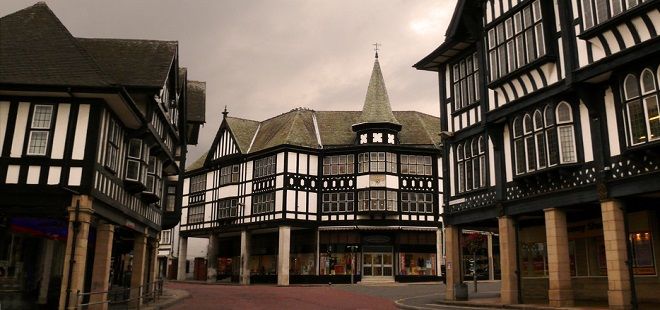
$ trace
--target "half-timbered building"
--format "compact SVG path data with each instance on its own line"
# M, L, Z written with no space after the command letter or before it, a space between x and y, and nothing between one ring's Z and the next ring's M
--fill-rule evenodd
M281 285L308 282L349 282L352 274L355 280L406 281L435 279L439 274L441 191L442 186L440 152L439 121L437 117L414 111L392 111L377 54L362 111L317 111L299 108L263 121L256 121L232 117L225 110L220 127L208 153L191 166L184 179L182 217L180 226L179 277L183 277L188 237L209 238L207 276L210 281L228 279L246 284L252 282L276 282Z
M414 66L418 69L437 72L439 79L441 126L445 138L443 155L445 204L444 214L447 255L447 298L454 298L454 284L461 282L460 230L465 229L491 230L499 233L499 259L502 277L501 298L505 304L545 301L553 306L567 306L583 300L607 301L612 308L629 308L640 303L659 302L660 280L658 268L660 263L660 154L660 107L657 100L660 83L660 1L584 0L493 0L477 1L459 0L443 43Z
M180 215L181 173L186 151L186 141L196 134L199 122L187 123L187 76L179 74L178 42L169 41L77 38L71 35L44 2L0 18L0 224L0 286L3 306L26 309L38 304L60 309L74 307L81 303L96 303L100 310L106 308L108 284L130 287L132 300L139 303L138 294L146 292L155 279L155 266L159 232L177 225Z

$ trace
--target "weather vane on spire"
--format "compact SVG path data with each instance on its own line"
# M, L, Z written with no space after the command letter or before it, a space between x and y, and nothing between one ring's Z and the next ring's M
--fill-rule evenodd
M379 58L378 57L379 46L382 46L382 44L377 43L373 43L375 44L371 44L375 46L374 48L375 54L375 58Z

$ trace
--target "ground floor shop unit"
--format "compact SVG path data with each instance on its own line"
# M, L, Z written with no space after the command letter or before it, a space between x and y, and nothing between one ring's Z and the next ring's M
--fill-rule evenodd
M98 214L99 202L86 195L74 195L66 204L67 208L53 206L50 212L10 212L18 208L4 208L0 218L0 304L3 309L62 309L90 304L89 309L105 309L109 307L108 300L139 295L140 286L143 292L153 288L156 278L155 266L157 249L157 233L149 233L149 229L137 230L138 225L122 225ZM122 296L113 296L107 292L122 290Z
M507 210L509 214L495 218L469 223L470 229L479 228L498 232L499 238L499 267L501 271L501 297L504 304L526 303L539 304L546 303L552 306L569 306L585 304L608 304L612 308L631 308L635 305L657 307L660 303L660 278L658 268L660 264L660 207L657 196L646 195L606 199L599 202L591 202L525 211L513 208ZM446 226L447 266L447 296L456 297L453 285L465 279L462 275L466 272L456 262L461 261L462 230L469 224L454 224Z
M257 283L276 283L282 285L301 283L328 283L377 282L441 281L442 274L439 267L442 263L442 231L437 227L333 226L311 227L279 226L252 230L246 229L233 232L214 232L208 234L209 244L206 263L207 281L219 281L236 282L244 284ZM182 236L180 240L178 262L185 261L185 250L188 237ZM179 265L178 270L184 270L186 265Z

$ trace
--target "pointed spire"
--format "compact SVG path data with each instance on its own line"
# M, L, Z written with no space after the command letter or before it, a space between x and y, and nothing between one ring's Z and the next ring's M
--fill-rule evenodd
M379 63L377 49L376 47L376 56L364 104L361 115L356 125L366 123L392 123L390 124L400 125L392 112L390 103L384 80Z
M223 119L227 119L226 118L228 114L227 107L225 104L224 111L222 112L223 116Z

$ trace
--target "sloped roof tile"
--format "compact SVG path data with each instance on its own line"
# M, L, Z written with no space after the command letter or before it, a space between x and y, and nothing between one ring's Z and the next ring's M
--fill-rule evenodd
M187 104L187 120L191 122L205 123L206 92L206 82L194 81L189 80L187 87L187 97L188 95Z

